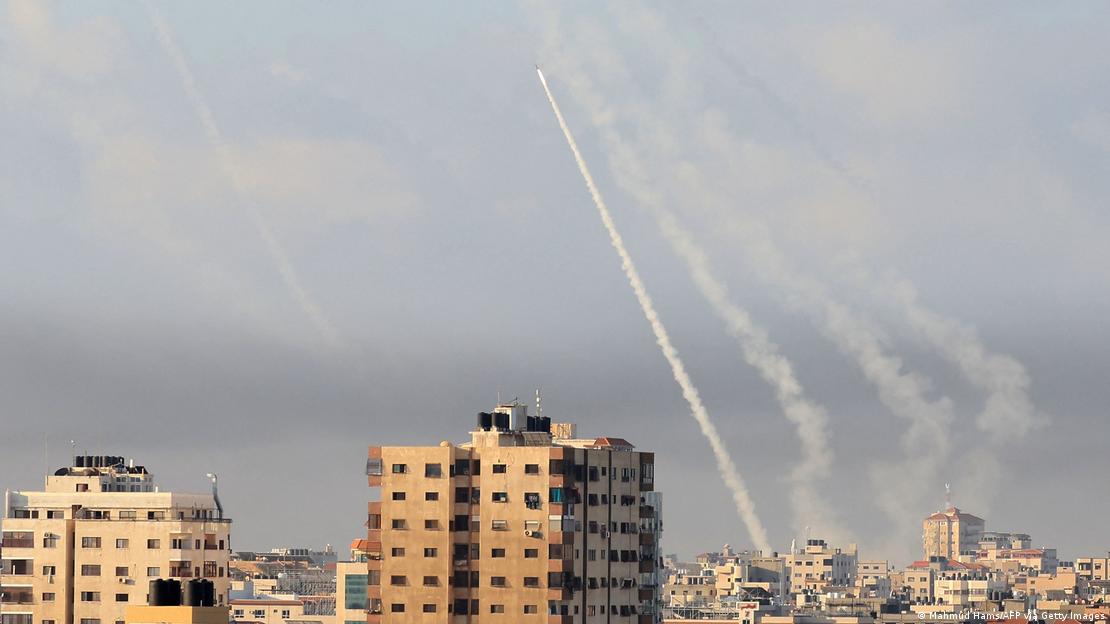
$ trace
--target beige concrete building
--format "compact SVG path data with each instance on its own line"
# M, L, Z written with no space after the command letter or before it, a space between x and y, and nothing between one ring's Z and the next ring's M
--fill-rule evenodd
M889 597L893 588L891 575L894 570L888 560L862 560L857 563L856 584L857 596L864 597Z
M823 539L808 539L804 548L792 552L785 557L786 568L789 572L789 588L791 593L800 594L808 590L813 593L820 593L827 585L849 587L854 585L857 573L858 557L856 546L851 544L847 549L832 548Z
M1110 557L1080 557L1075 560L1075 571L1088 581L1105 581L1110 580Z
M692 573L679 572L668 578L663 587L663 601L666 606L675 607L700 607L715 606L718 601L717 579L712 569L703 569Z
M356 556L350 561L344 561L336 563L336 594L335 619L337 624L366 624L368 609L367 595L368 587L368 559L364 556ZM366 540L356 540L356 543L364 544Z
M126 607L125 616L125 624L227 624L229 620L229 610L227 606L202 607L180 606L156 606L135 605Z
M552 426L549 419L528 416L526 406L513 403L479 415L479 425L467 443L420 447L370 447L367 468L372 494L368 522L368 622L653 622L657 612L657 545L658 513L646 496L654 487L654 454L639 451L621 438L577 438L573 425Z
M728 561L716 566L714 570L718 596L745 599L752 597L775 596L782 598L787 588L786 578L788 573L786 559L779 556L765 556L758 551L737 553Z
M974 557L978 553L979 543L984 533L985 521L981 518L963 512L950 504L944 511L935 513L926 518L923 523L923 542L924 558L937 557L944 557L950 560L958 560L962 556Z
M124 463L123 458L106 456L79 456L73 467L63 468L47 478L45 491L6 492L2 531L2 567L0 571L0 613L4 624L123 624L128 605L147 603L148 581L159 578L207 578L214 582L218 604L225 604L228 589L227 568L230 551L230 520L224 517L214 494L184 494L158 491L145 467Z
M231 619L235 622L255 624L287 624L292 620L304 620L304 601L299 599L274 597L261 597L246 599L232 599L230 603ZM319 619L318 615L314 616L314 620Z

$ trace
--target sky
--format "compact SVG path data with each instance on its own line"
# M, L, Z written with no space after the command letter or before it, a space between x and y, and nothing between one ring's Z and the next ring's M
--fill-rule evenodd
M237 549L346 544L364 532L366 446L464 442L478 412L542 388L545 416L578 423L581 435L616 435L657 454L656 487L664 493L664 550L682 555L753 544L615 255L535 74L540 64L686 368L748 488L774 548L811 536L858 542L863 555L907 563L920 553L920 519L942 507L947 482L955 505L985 518L989 530L1022 531L1066 558L1107 552L1110 336L1108 193L1110 189L1110 7L1103 3L796 4L623 2L333 3L62 3L13 1L0 16L0 488L35 489L72 451L127 456L148 466L164 489L206 491L205 472L217 472ZM826 513L806 518L795 504L801 435L692 274L695 254L793 372L798 391L819 413L823 460L809 474Z

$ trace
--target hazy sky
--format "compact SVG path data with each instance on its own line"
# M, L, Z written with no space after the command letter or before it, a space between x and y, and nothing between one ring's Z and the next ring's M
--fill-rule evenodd
M224 137L224 166L146 9L140 3L9 3L0 22L0 488L37 489L45 471L66 463L71 438L81 451L132 456L168 488L204 491L206 472L217 471L238 549L346 543L364 533L366 446L463 441L477 411L543 386L545 415L578 422L583 435L618 435L657 455L657 487L665 493L665 551L685 554L749 542L703 440L638 308L540 88L533 65L540 63L681 354L741 472L777 548L804 534L791 515L788 474L800 457L793 427L696 288L652 216L618 178L603 128L619 133L639 166L743 306L790 358L809 397L827 410L833 465L821 491L869 556L890 556L901 564L920 552L920 518L942 506L946 480L959 506L986 518L988 529L1025 531L1066 558L1107 551L1110 331L1108 297L1110 162L1110 6L1098 2L945 4L537 3L156 3ZM951 446L896 523L883 509L891 463L931 455L930 444L902 445L906 427L790 288L752 259L753 230L799 274L844 307L954 416L944 433ZM886 288L896 278L913 283L922 307L976 329L987 350L1022 363L1040 425L1024 435L985 433L974 424L986 394L923 339ZM274 252L278 250L305 291L298 301ZM278 244L268 248L259 222Z

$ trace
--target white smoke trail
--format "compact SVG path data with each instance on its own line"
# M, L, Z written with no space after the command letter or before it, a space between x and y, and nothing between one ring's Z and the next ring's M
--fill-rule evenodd
M682 227L674 213L665 207L663 197L652 188L650 180L633 151L607 123L600 128L610 153L610 166L620 186L651 210L666 240L685 263L694 283L713 311L725 324L727 332L739 342L745 360L773 390L785 417L793 424L801 446L802 458L791 471L791 502L794 509L796 531L810 525L822 536L835 542L847 541L847 532L839 526L831 503L818 492L817 484L827 477L832 468L833 456L827 430L828 416L823 408L808 398L789 361L763 327L759 326L745 309L732 302L723 279L716 275L708 257L689 231ZM601 110L594 105L594 114Z
M148 1L146 7L157 32L159 42L173 63L189 100L202 125L205 136L214 148L220 168L230 181L238 203L245 211L262 239L282 281L293 300L298 304L329 347L335 348L341 345L338 332L319 306L305 288L281 244L258 207L246 198L242 178L211 110L198 87L184 55L174 41L167 23L154 5Z
M979 444L977 468L970 476L971 480L980 482L988 496L1001 472L998 467L998 458L982 456L992 447L1023 438L1046 420L1030 398L1031 380L1025 367L1013 357L988 350L973 328L933 310L921 302L912 282L889 271L885 279L876 279L867 270L860 268L848 273L867 276L862 285L881 303L895 309L917 339L956 367L967 382L986 394L984 406L976 417L977 429L992 434ZM800 115L768 84L750 71L722 44L713 27L696 13L684 12L684 16L691 17L702 33L701 40L720 62L730 69L740 81L758 91L778 115L788 123L826 167L877 205L879 200L866 180L857 176L836 157L801 119Z
M732 493L738 514L744 523L754 545L765 553L772 551L766 531L758 517L746 485L721 439L677 351L674 347L617 229L610 213L599 191L541 71L537 68L539 78L560 127L566 139L609 236L612 245L620 257L625 274L662 351L702 433L709 442L722 477Z

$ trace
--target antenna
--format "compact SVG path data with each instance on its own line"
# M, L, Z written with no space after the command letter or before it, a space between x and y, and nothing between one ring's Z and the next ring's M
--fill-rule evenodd
M537 416L542 417L541 391L538 387L535 391L535 402L536 406Z
M945 510L946 510L952 507L951 500L951 488L950 483L945 483Z

